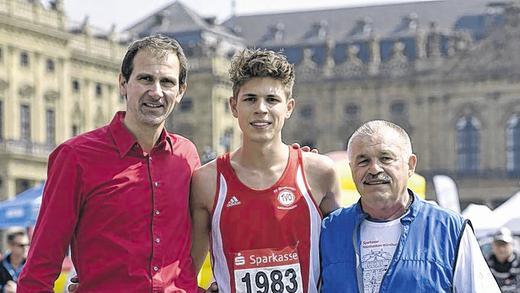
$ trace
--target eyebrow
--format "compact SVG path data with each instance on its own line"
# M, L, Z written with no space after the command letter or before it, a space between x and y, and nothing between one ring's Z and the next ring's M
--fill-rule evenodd
M361 155L357 155L354 159L354 161L358 161L358 160L367 158L367 155L365 154L359 154Z
M378 155L385 155L393 157L397 157L397 154L396 153L389 150L384 150Z
M153 74L145 72L140 72L142 73L136 73L136 76L137 78L142 77L153 77L154 79L158 77L157 76ZM162 80L166 80L174 82L177 82L177 78L173 76L159 76L159 79Z

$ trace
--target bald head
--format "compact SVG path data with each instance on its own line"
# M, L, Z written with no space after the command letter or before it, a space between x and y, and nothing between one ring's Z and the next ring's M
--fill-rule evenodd
M353 133L348 142L347 148L347 152L350 160L351 152L351 146L353 141L360 138L368 136L368 137L380 135L384 133L388 135L388 132L394 132L399 139L401 148L402 148L405 155L411 155L413 151L410 138L404 129L394 123L383 120L373 120L363 124Z

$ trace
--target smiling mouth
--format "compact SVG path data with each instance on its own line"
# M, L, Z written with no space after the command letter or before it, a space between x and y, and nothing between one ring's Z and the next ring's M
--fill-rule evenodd
M147 103L143 103L144 106L150 108L163 108L164 106L165 105L159 104Z
M364 179L363 184L368 185L377 185L390 184L391 180L390 176L384 173L380 173L376 175L367 174L367 175Z
M376 185L389 184L390 182L385 180L385 181L378 180L376 181L364 181L363 184L368 185Z
M271 122L264 121L262 122L251 122L250 125L256 128L265 128L272 124Z

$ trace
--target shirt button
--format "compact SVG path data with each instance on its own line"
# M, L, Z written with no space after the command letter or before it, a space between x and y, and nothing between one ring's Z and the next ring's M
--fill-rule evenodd
M156 243L160 243L160 238L156 238L155 241Z
M156 273L159 269L157 266L154 266L153 269Z
M159 215L160 213L160 211L159 210L155 210L155 215Z
M157 187L160 185L159 182L154 182L154 186Z

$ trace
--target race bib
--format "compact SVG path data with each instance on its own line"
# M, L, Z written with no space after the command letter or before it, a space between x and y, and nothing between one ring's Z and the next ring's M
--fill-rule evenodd
M234 273L236 293L303 293L303 285L299 260L297 249L293 247L287 247L283 249L261 249L242 251L234 255Z

